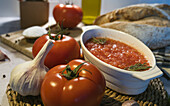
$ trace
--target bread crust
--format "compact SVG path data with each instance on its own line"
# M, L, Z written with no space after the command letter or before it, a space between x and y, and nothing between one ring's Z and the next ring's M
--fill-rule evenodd
M100 16L96 18L96 20L94 22L95 25L98 25L106 23L113 22L118 20L123 21L136 21L149 17L158 17L163 19L167 19L170 17L166 16L169 14L170 14L170 8L169 10L170 6L168 5L158 5L154 4L156 5L142 4L137 4L139 5L134 5L118 9L114 10L113 11ZM162 12L163 10L164 12L164 13ZM164 14L168 14L166 15Z
M96 19L94 22L95 25L98 25L105 28L109 28L119 30L129 34L137 38L147 45L150 49L157 49L170 45L170 6L166 4L137 4L139 5L134 5L126 7L119 9L113 10L113 11L106 14L100 16L96 18Z

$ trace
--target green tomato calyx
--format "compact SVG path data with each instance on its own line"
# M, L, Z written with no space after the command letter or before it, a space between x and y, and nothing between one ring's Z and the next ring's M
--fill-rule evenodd
M73 70L72 71L70 65L67 65L65 69L60 73L69 80L79 77L79 73L83 70L88 71L91 75L92 73L91 72L85 69L78 70L82 67L81 66L86 62L82 63L79 65ZM67 71L66 72L66 73L63 72Z
M61 40L62 39L64 34L66 34L67 29L65 29L63 28L63 24L61 24L61 28L59 24L57 24L58 32L57 30L56 36L51 36L51 28L49 26L48 34L49 38L53 40ZM59 35L60 35L60 36L59 37Z

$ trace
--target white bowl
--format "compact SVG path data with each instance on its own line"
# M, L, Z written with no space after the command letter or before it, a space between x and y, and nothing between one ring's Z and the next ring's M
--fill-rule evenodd
M121 32L116 30L104 28L97 27L91 28L86 27L85 29L86 29L81 35L80 39L80 43L82 48L83 55L84 53L85 60L89 61L95 65L103 74L105 76L106 82L107 87L108 87L120 93L131 95L136 95L141 93L145 91L150 81L150 80L154 79L163 75L162 71L156 66L156 61L154 56L151 50L144 44L139 40L132 36L126 33ZM88 39L92 38L93 37L105 37L120 41L125 43L135 48L144 55L145 55L147 60L148 60L150 65L153 67L149 69L150 70L140 72L136 71L129 71L115 67L102 61L96 57L91 53L88 51L84 44Z

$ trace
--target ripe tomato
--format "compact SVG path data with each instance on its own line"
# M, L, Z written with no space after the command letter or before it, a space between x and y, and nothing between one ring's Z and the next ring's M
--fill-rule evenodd
M77 26L77 24L78 24L82 21L83 13L81 8L76 5L69 5L59 4L55 6L53 10L53 16L56 22L60 24L61 25L63 21L63 27L68 28L72 28Z
M45 60L44 64L49 68L51 68L59 64L65 64L74 59L79 58L80 58L80 47L77 41L73 38L72 37L63 35L63 38L58 40L54 40L54 45L47 55L45 59ZM48 39L49 39L51 38L47 35L49 34L46 34L42 36L35 41L32 49L32 53L34 57L36 56ZM56 36L54 35L56 34L51 34L52 37Z
M43 102L45 106L95 106L100 105L100 103L104 94L106 84L105 83L105 79L104 77L98 69L92 64L83 60L79 59L76 59L71 61L66 65L59 65L54 67L50 70L47 73L43 81L41 88L41 97ZM74 73L70 73L73 72L79 73L78 76L74 76ZM70 78L66 75L62 75L65 74L69 74L73 77L71 78ZM73 69L78 69L78 72ZM79 67L79 68L75 68L77 67ZM64 69L68 68L67 69L67 70ZM62 71L65 70L65 72Z

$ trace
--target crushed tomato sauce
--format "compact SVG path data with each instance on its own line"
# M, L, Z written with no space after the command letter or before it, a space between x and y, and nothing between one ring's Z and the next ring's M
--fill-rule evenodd
M144 55L139 52L134 48L126 44L119 41L114 40L109 38L103 38L106 39L106 42L103 44L94 43L91 37L85 44L86 48L95 56L101 60L113 66L123 69L132 65L135 65L137 63L147 63L145 64L149 65L148 61L144 56ZM95 38L98 39L104 39L102 38Z

